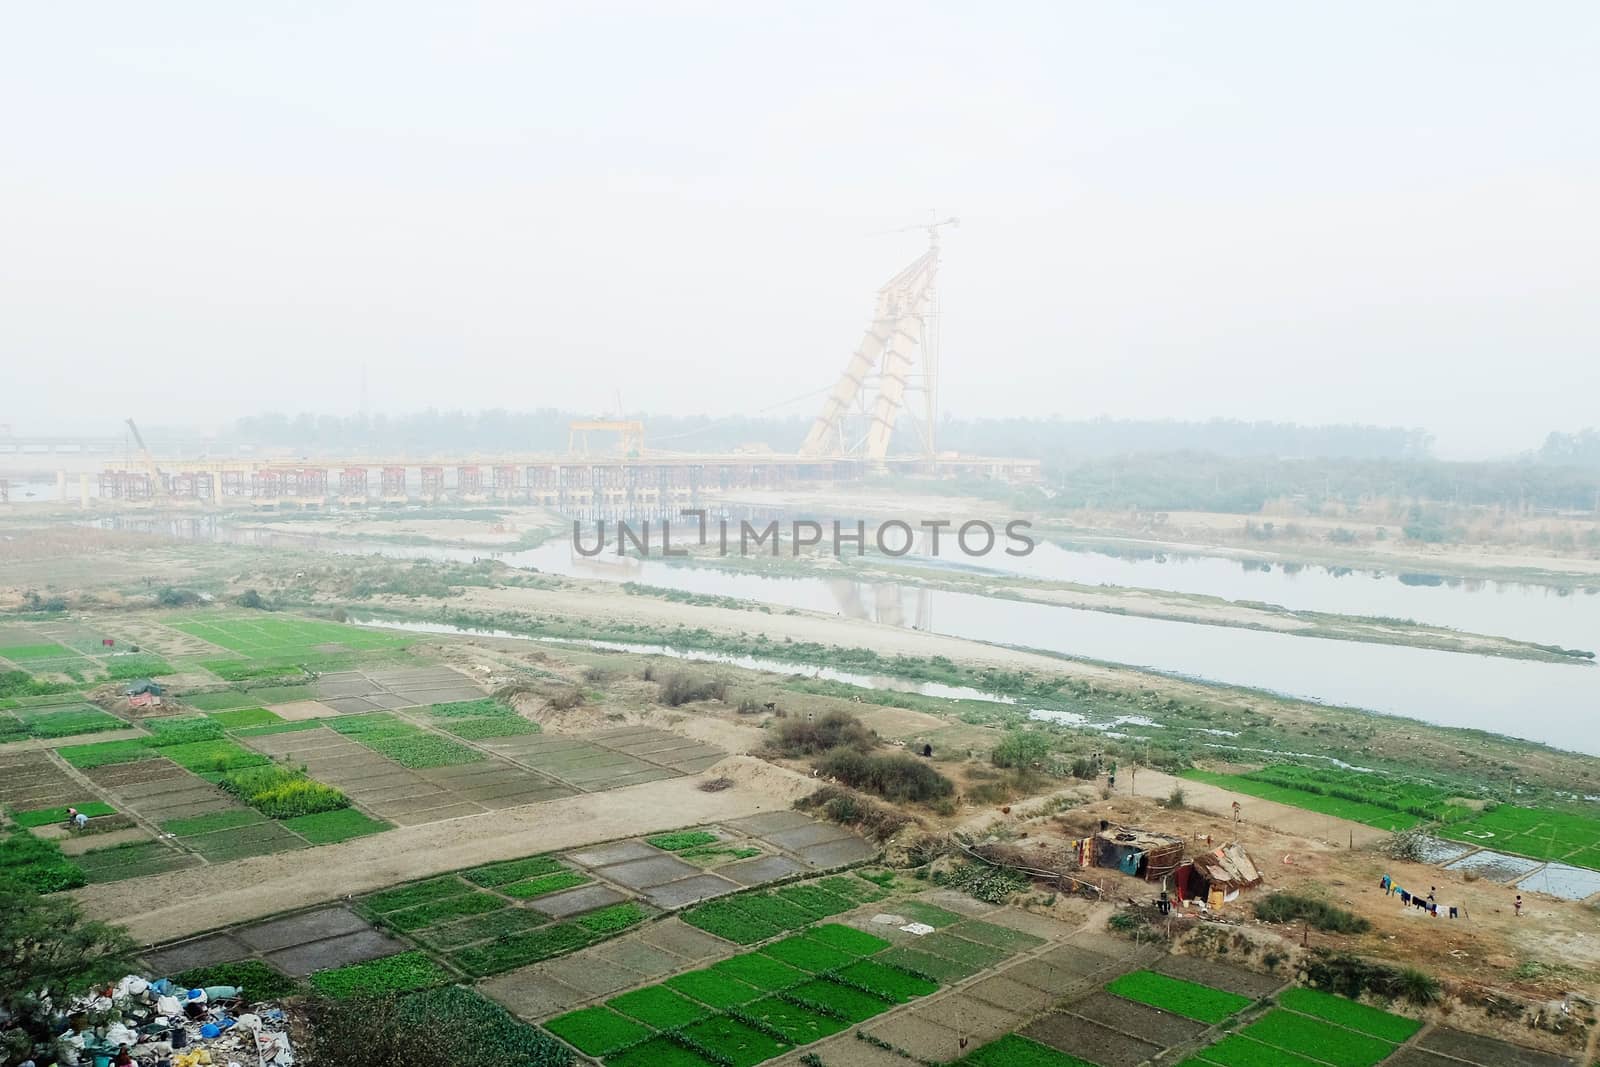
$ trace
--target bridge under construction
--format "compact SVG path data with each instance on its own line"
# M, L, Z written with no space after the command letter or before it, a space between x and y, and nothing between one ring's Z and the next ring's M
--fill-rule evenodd
M939 309L936 284L940 255L940 229L959 223L952 218L915 227L926 232L929 248L880 287L866 331L797 452L784 454L756 447L725 454L695 454L648 449L643 422L619 418L574 421L565 454L433 456L160 458L147 449L136 425L128 420L138 456L92 470L95 455L109 450L97 445L0 443L0 469L14 480L54 481L56 502L101 505L304 509L453 502L507 502L551 507L573 515L668 513L723 492L782 487L800 483L844 483L882 475L986 479L1022 484L1040 480L1038 460L973 457L938 452L934 436L938 413ZM902 415L918 446L907 454L888 454ZM590 454L590 434L616 438L613 451ZM0 503L11 497L7 481L0 477ZM76 486L68 486L68 468L75 469Z

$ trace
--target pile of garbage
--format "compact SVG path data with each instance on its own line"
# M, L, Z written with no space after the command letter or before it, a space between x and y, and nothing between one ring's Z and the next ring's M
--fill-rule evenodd
M55 1051L57 1062L65 1067L113 1067L135 1063L143 1067L291 1067L295 1062L283 1010L271 1004L247 1001L247 990L233 985L185 989L164 978L153 980L129 974L112 987L73 999L62 1018Z

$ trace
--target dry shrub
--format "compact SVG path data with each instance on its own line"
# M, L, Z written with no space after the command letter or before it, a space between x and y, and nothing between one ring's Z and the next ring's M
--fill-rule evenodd
M955 785L925 760L902 754L876 756L846 748L838 748L824 755L816 764L818 772L852 787L865 790L898 802L926 802L952 796Z
M818 754L841 748L862 752L868 752L877 745L877 736L855 716L845 711L830 711L817 718L809 719L787 718L777 727L769 746L776 754L793 758Z
M683 672L675 672L662 683L660 693L660 702L668 706L675 707L688 703L707 700L723 700L727 693L727 684L723 680L693 675Z
M814 811L839 824L860 830L864 835L877 842L885 841L916 820L905 813L853 790L835 785L826 785L810 795L794 802L797 809Z
M706 792L720 792L732 787L736 784L732 778L723 776L704 781L696 788Z
M582 690L575 686L560 691L547 698L551 708L557 711L568 711L573 710L583 705L586 699Z

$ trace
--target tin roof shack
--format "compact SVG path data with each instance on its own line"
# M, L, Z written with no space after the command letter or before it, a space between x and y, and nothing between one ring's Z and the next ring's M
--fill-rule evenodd
M1193 861L1195 874L1205 881L1210 888L1221 888L1227 893L1260 885L1263 880L1262 875L1243 847L1237 843L1228 843L1210 852L1196 856Z
M1161 881L1182 864L1185 847L1184 838L1133 827L1111 826L1095 834L1093 860L1094 866L1117 869L1125 874L1142 878L1148 881Z

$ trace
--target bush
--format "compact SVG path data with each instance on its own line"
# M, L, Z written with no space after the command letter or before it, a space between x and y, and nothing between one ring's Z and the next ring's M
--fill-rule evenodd
M723 700L727 693L727 684L723 680L691 675L683 672L675 672L661 685L660 694L661 703L674 707L687 703L708 700Z
M1255 902L1254 908L1257 918L1267 923L1280 923L1302 920L1320 931L1354 934L1366 933L1372 927L1369 920L1316 898L1280 891Z
M855 788L863 789L898 802L926 802L953 795L955 785L924 760L902 754L874 756L848 749L838 749L823 757L816 765L819 772Z
M877 736L853 715L844 711L831 711L816 719L802 720L790 717L779 725L769 746L779 755L793 758L814 755L842 747L866 753L877 745Z
M991 750L991 761L994 766L1002 768L1025 768L1037 765L1047 758L1051 749L1050 739L1042 733L1020 729L1010 731Z
M1186 795L1181 785L1174 785L1172 790L1167 799L1166 806L1170 809L1183 809L1186 805Z
M201 602L200 596L192 591L168 586L160 589L156 595L156 604L165 607L178 607L191 606Z
M257 590L252 588L246 590L235 598L234 602L238 607L254 610L269 610L268 606Z

